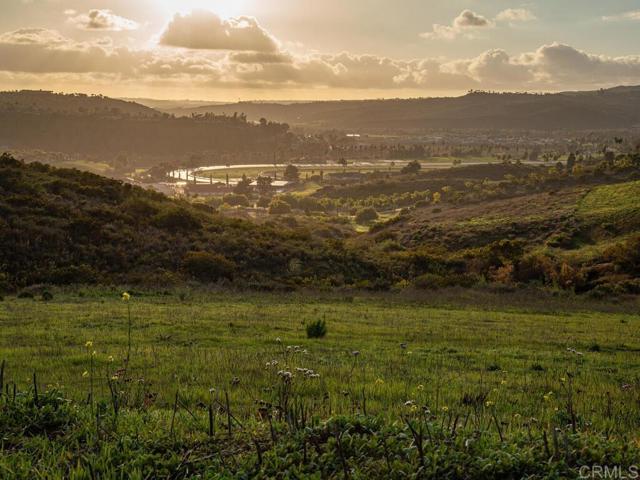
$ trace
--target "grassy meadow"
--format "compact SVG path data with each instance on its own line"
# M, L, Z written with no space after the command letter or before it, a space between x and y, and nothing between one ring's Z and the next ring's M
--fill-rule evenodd
M532 417L547 423L564 410L569 381L574 391L575 408L582 420L600 430L633 431L640 421L640 407L636 385L640 358L639 315L574 309L567 311L537 311L533 308L427 305L419 302L370 297L342 299L225 294L195 295L181 300L179 296L135 296L126 304L115 293L96 296L59 295L50 302L8 298L0 306L0 359L7 360L5 379L28 387L35 372L42 385L54 385L76 400L86 399L93 382L94 398L109 398L108 380L122 367L127 354L129 307L132 322L130 375L138 382L136 395L151 397L155 406L169 408L178 389L191 405L207 401L210 389L228 393L235 412L247 418L254 414L259 400L272 401L280 370L294 373L296 393L324 415L366 412L392 417L404 413L406 401L428 406L432 412L454 412L464 415L471 396L485 399L480 406L491 405L510 426ZM329 333L322 339L306 339L305 325L320 318L326 321ZM305 368L320 375L311 377L297 370Z
M267 478L578 478L579 467L610 464L632 469L640 455L638 373L640 367L637 304L618 305L549 296L536 300L522 294L450 292L419 298L379 295L293 294L289 296L219 292L135 293L125 302L118 291L54 292L54 298L6 298L0 305L0 384L4 384L0 398L0 478L24 479ZM329 329L325 338L307 339L306 324L323 319Z

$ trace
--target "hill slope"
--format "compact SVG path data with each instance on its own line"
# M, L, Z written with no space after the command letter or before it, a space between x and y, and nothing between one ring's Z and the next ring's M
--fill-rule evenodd
M627 128L640 123L640 87L621 87L597 92L571 92L546 95L474 92L458 98L443 98L396 100L343 101L286 104L270 103L241 103L174 110L170 112L180 115L208 112L217 113L245 113L252 121L262 117L295 125L322 128L333 128L363 131L407 131L425 129L583 129Z
M45 113L58 113L82 115L94 114L112 115L149 116L159 115L158 111L135 102L113 99L99 95L71 94L54 93L49 91L34 91L24 90L22 91L0 92L0 112Z
M180 282L192 278L207 282L226 279L240 285L251 285L262 288L330 281L338 276L345 284L367 278L373 281L380 275L373 265L338 245L329 246L315 239L305 229L291 229L279 224L256 225L243 221L222 218L207 208L197 208L133 186L81 171L53 168L39 163L25 164L3 154L0 158L0 291L40 283L101 283L120 282L164 284Z

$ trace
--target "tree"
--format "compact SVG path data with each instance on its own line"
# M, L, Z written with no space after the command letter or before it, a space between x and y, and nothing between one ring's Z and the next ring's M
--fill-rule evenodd
M261 176L257 178L257 187L258 191L261 195L265 195L269 193L271 191L272 187L272 178L270 177Z
M368 207L357 212L355 219L356 223L361 224L365 224L370 223L378 219L378 214L374 208Z
M420 162L416 160L413 160L402 168L401 173L404 174L415 174L419 173L422 167Z
M234 189L234 193L238 194L239 195L246 195L250 193L251 191L251 180L246 177L246 175L243 175L242 180L238 183Z
M297 182L299 181L300 173L298 168L294 165L289 164L285 169L284 174L284 178L286 181L293 182Z
M567 170L568 172L572 172L574 167L575 167L576 161L576 157L574 153L572 153L574 152L570 153L568 157L566 167L567 165Z

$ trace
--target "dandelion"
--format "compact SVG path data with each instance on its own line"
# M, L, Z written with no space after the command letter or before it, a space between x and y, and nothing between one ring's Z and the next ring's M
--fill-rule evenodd
M130 300L130 294L128 292L124 292L121 297L123 301L127 302L128 301Z
M89 376L89 372L87 371L85 371L82 373L82 377L85 378Z
M93 341L90 340L85 343L85 348L89 349L89 348L93 347Z
M448 406L443 406L441 410L445 413L449 411L449 410Z
M384 380L380 378L377 378L375 382L376 387L377 386L380 386L384 384Z
M417 386L417 390L419 391L423 391L424 389L424 385L421 384Z

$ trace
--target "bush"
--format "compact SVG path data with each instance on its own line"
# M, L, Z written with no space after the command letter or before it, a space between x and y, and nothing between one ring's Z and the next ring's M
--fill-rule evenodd
M223 202L231 206L235 206L248 207L251 205L247 196L242 194L228 194L223 197Z
M235 264L222 255L207 253L209 252L188 252L183 259L183 268L189 275L202 282L216 282L222 279L232 279L235 268Z
M178 208L171 208L161 212L153 217L153 223L158 227L172 230L187 231L201 228L201 223L192 212L184 208Z
M416 174L420 171L422 167L420 162L416 160L413 160L401 169L401 173L404 174Z
M290 205L281 200L277 200L273 200L269 206L269 214L275 215L284 214L291 214L291 209Z
M356 223L361 224L365 224L370 223L378 219L378 215L375 209L371 207L360 210L356 213L355 219Z
M306 332L308 338L322 338L326 336L327 332L326 322L323 320L318 320L311 323L306 326Z

